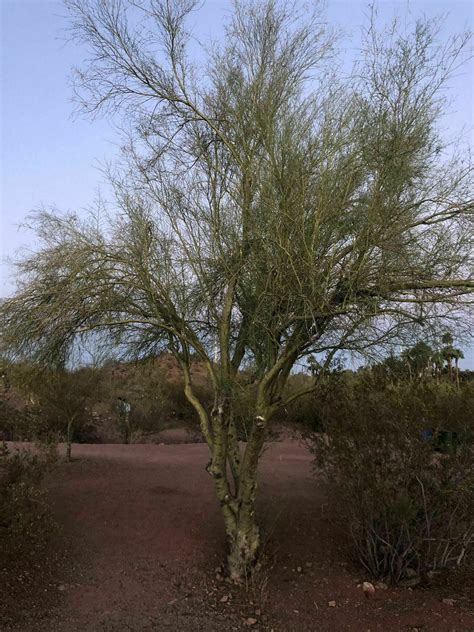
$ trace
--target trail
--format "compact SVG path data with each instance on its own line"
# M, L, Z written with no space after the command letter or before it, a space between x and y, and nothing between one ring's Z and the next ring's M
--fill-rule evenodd
M56 605L32 623L21 623L14 629L26 632L110 632L172 630L176 632L250 630L285 632L427 630L474 630L474 601L460 599L455 607L442 604L442 597L452 593L398 590L381 591L369 602L357 586L357 572L348 565L342 539L332 520L324 487L311 473L312 456L298 442L286 441L270 444L263 457L260 472L260 516L265 529L264 568L244 591L216 578L216 570L224 556L224 534L218 505L214 498L211 480L203 468L209 456L205 444L167 445L73 445L74 463L61 465L48 482L53 511L71 548L71 562L51 590L57 593ZM251 626L244 625L249 616L258 621ZM336 607L327 606L334 599Z

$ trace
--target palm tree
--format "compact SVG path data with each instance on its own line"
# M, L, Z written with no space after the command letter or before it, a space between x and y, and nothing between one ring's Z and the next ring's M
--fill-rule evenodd
M443 368L444 364L444 360L442 352L438 350L433 353L431 360L432 366L433 374L436 378L438 382L442 373Z
M419 378L425 377L428 370L429 370L434 352L432 348L426 343L422 341L419 341L412 347L406 350L402 353L402 357L405 359L410 375L410 380L414 377Z
M459 369L458 364L459 360L464 358L464 355L462 350L457 348L452 348L452 358L454 359L455 363L455 375L456 383L459 387Z
M445 345L441 351L443 358L447 363L449 379L452 381L453 379L452 362L454 349L452 345L453 345L454 338L450 332L445 332L442 337L442 343Z
M441 339L442 343L446 346L450 346L453 344L454 340L453 335L449 332L445 332L442 337Z
M454 349L452 346L445 346L442 350L442 355L447 364L449 378L452 382L453 378L452 362Z

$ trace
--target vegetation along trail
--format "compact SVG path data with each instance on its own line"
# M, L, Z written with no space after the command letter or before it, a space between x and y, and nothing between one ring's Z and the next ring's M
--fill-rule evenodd
M451 585L430 586L430 590L400 588L377 591L372 599L366 599L360 586L363 576L348 564L343 541L331 517L330 502L322 482L315 481L311 474L312 457L305 447L294 440L268 444L262 459L260 510L265 528L264 565L242 590L226 582L215 569L222 559L225 542L218 505L202 463L206 456L206 444L168 445L74 445L75 461L61 464L48 484L55 515L71 545L70 557L55 581L32 589L41 594L52 593L54 600L34 613L18 610L18 620L5 630L75 632L83 631L172 630L185 632L199 630L321 631L348 630L469 630L474 628L474 602L471 582L453 577ZM455 606L442 602L455 596Z

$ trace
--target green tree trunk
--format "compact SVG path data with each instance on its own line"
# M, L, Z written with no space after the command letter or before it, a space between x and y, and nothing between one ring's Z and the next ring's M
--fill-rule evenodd
M264 395L260 394L255 409L253 427L243 453L239 447L233 411L234 395L230 381L223 381L222 385L216 385L214 404L209 415L195 395L191 384L189 367L186 362L181 361L185 382L185 394L198 413L203 434L210 448L211 458L206 469L213 479L216 495L220 504L225 526L228 547L226 560L228 576L236 582L242 582L250 575L257 559L261 541L259 528L256 520L255 503L257 488L257 476L258 462L263 446L267 423L271 415L272 409Z
M236 582L240 582L250 575L257 558L260 547L260 531L255 519L255 513L253 509L241 512L233 530L229 537L229 546L227 558L227 567L230 578Z
M67 429L67 434L66 438L67 442L66 451L66 460L69 462L73 461L72 460L72 445L73 425L73 421L72 419L68 422Z
M130 442L130 426L129 413L125 413L124 418L124 443L128 445Z
M449 380L452 381L453 381L452 362L452 358L450 357L448 357L447 362L448 366L448 370Z
M242 461L238 470L238 477L234 477L234 492L229 503L222 505L224 509L224 517L228 542L227 569L229 576L233 581L240 582L246 579L251 573L257 559L261 543L260 530L256 519L255 502L257 490L257 477L258 463L262 448L265 434L265 422L263 416L256 416L253 429L249 438ZM232 462L229 458L229 446L227 446L227 456L231 471L233 471ZM222 489L218 489L218 497L222 497Z

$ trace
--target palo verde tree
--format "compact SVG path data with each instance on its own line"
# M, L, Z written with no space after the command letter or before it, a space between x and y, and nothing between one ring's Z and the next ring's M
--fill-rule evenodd
M421 21L408 33L394 25L379 33L371 20L361 57L350 76L338 71L333 36L318 11L301 13L280 0L236 1L223 46L215 46L201 64L191 58L186 19L198 3L194 0L68 0L73 35L89 48L89 63L75 75L78 99L86 113L123 115L128 129L122 166L112 174L117 208L108 215L101 207L89 220L47 211L36 214L35 227L43 244L36 254L19 263L19 291L1 307L2 344L12 352L50 362L64 357L82 335L107 336L123 353L140 356L167 349L177 357L184 375L185 394L195 410L210 451L209 471L222 509L229 546L228 570L237 581L250 571L259 549L260 535L255 513L257 468L269 421L280 408L312 389L315 381L288 396L284 388L294 364L313 354L321 363L315 382L340 349L361 350L408 337L414 328L461 314L474 287L470 274L469 248L472 230L471 164L462 154L449 155L438 133L446 81L462 60L468 36L453 37L448 43L437 43L439 22ZM244 447L237 442L233 407L242 366L255 368L251 431ZM205 365L213 388L213 404L208 406L197 396L190 369L192 356Z
M56 438L66 442L66 457L67 461L72 461L72 445L74 438L89 425L93 423L92 408L93 404L100 395L100 374L90 366L72 372L56 366L56 370L50 370L32 365L23 367L16 367L16 384L20 392L29 399L29 404L27 410L34 426L30 431L35 430L36 438L45 439Z

